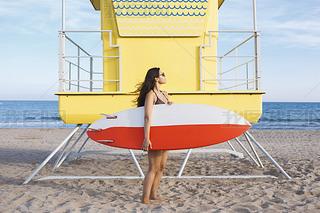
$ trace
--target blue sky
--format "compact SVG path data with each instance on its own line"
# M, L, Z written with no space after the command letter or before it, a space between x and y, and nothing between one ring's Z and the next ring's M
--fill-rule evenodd
M268 93L263 96L263 101L320 101L320 1L284 0L280 1L272 0L257 0L257 10L258 28L261 32L261 51L262 89ZM1 61L0 70L1 75L0 82L0 99L5 100L58 100L54 94L58 89L58 32L61 28L61 0L18 0L14 1L0 0L0 55ZM219 11L219 30L252 30L252 0L226 0ZM67 30L100 30L100 13L94 10L89 0L80 1L74 0L67 0Z

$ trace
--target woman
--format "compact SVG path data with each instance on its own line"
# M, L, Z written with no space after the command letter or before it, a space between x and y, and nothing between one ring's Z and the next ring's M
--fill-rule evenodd
M157 204L150 200L157 200L164 201L163 199L157 196L157 190L159 186L167 159L168 155L168 150L148 150L152 147L152 143L150 140L150 135L151 117L152 113L153 105L158 104L173 104L169 100L168 93L160 90L161 85L166 83L165 74L158 68L152 68L148 70L146 75L145 80L137 91L140 92L139 96L136 101L138 106L145 106L144 126L144 130L145 138L142 145L141 149L148 152L148 158L149 164L148 171L145 177L143 187L143 194L141 200L142 203L149 204Z

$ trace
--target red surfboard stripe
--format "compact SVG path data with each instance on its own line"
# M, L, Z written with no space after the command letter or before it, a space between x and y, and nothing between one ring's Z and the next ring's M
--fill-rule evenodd
M187 149L213 145L230 140L242 134L250 128L250 125L222 124L206 124L202 125L184 125L162 126L152 126L150 130L150 139L152 143L152 150L166 150ZM111 127L100 131L94 131L88 130L87 133L90 138L95 141L110 146L129 149L141 149L144 138L144 127ZM107 140L112 142L102 142Z

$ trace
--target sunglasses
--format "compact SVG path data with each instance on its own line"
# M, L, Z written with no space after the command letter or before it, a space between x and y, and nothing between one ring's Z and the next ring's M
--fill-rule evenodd
M162 73L158 76L162 76L165 77L165 73Z

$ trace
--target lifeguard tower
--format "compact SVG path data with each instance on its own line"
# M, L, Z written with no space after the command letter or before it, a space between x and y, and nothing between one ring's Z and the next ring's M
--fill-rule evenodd
M136 89L136 85L143 80L148 69L152 67L160 67L167 77L167 84L162 88L169 93L171 101L178 103L190 103L210 105L220 107L238 113L252 123L257 122L262 114L262 96L265 92L261 90L260 77L260 34L256 26L255 0L253 0L253 30L225 31L218 30L218 11L225 0L91 0L94 10L101 10L101 30L93 31L69 31L65 29L65 0L61 0L63 4L62 15L62 29L59 33L59 91L55 94L59 96L59 115L66 124L78 124L70 134L51 154L24 183L28 183L35 174L64 146L63 150L53 168L60 166L66 158L73 147L84 134L85 128L73 145L65 152L67 146L75 132L84 124L90 124L102 117L101 113L109 114L135 107L132 102L137 97L132 92ZM258 166L263 166L251 143L252 140L281 171L286 177L290 178L251 135L247 133L246 138L258 161L242 146L247 153ZM93 53L85 47L88 41L93 38L98 42L102 41L102 45L99 49L100 54ZM191 150L189 150L178 175L180 177ZM131 150L129 150L142 177L144 176ZM219 44L225 38L230 39L226 43ZM79 150L80 151L89 138L87 138Z
M218 31L218 9L223 4L224 0L90 0L95 10L101 10L101 31L65 31L65 24L60 32L59 77L59 91L55 94L59 96L59 108L60 116L66 124L89 124L102 117L99 113L105 113L109 114L134 107L132 101L136 97L132 93L139 82L143 81L147 70L152 67L160 67L162 71L166 73L168 83L162 88L168 92L172 101L179 103L192 103L212 105L233 111L243 116L251 123L257 122L262 114L262 94L260 80L260 63L259 34L254 21L254 29L250 31ZM102 55L94 55L71 37L76 34L87 35L87 39L95 33L97 40L101 39L103 43ZM233 47L218 46L218 39L232 35L237 39ZM223 54L218 48L225 50ZM85 44L86 40L81 41Z

